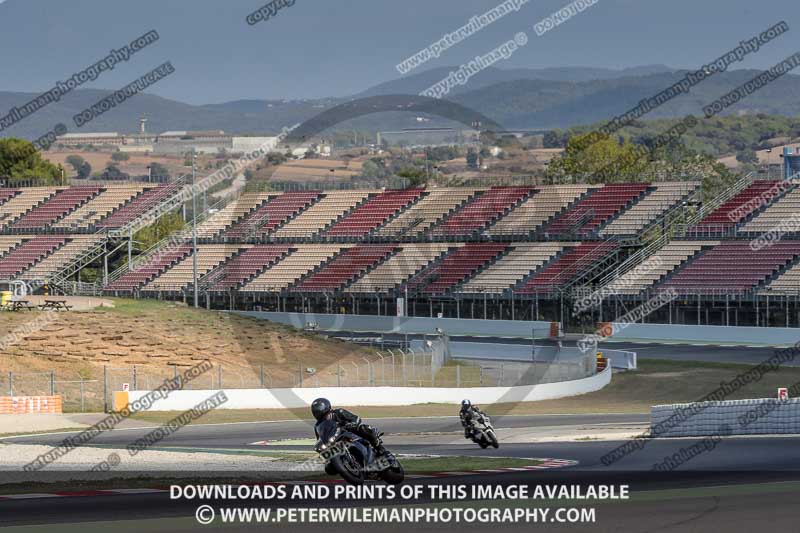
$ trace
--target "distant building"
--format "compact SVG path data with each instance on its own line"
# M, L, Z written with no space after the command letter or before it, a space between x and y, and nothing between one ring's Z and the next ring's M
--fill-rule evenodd
M125 144L126 140L125 136L115 132L110 132L106 133L68 133L56 138L56 143L71 147L90 145L101 146L99 145L114 146L121 146Z

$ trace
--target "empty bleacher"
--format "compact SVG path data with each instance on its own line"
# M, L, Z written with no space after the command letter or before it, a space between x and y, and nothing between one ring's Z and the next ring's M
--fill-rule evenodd
M369 190L356 190L352 191L326 191L320 200L276 230L272 235L277 238L290 239L304 239L313 237L366 200L370 196L376 195L379 191Z
M468 242L463 246L448 254L441 260L424 269L404 285L410 291L429 295L444 294L475 273L489 262L501 255L509 246L505 243L479 242Z
M163 202L177 193L181 189L179 184L174 183L170 184L159 185L147 190L97 224L97 227L107 229L116 229L125 226L139 217L145 214Z
M793 189L785 194L785 195L767 207L764 211L748 222L743 225L740 231L748 233L762 233L770 231L774 228L779 229L782 223L790 223L792 218L800 214L800 189ZM793 228L795 232L800 232L800 228ZM794 225L790 224L790 231Z
M320 191L293 191L284 193L271 199L250 213L232 227L224 232L223 237L229 240L238 240L261 237L278 227L289 219L305 209L319 198Z
M657 289L673 289L679 294L741 294L752 290L785 267L800 253L800 241L782 240L765 249L754 251L748 241L724 241L699 255L685 266L657 286Z
M9 235L0 235L0 258L13 249L25 240L31 238L31 236Z
M9 251L0 259L0 280L7 280L14 279L65 244L66 238L61 236L40 235L30 238Z
M531 194L535 192L533 188L527 187L492 187L482 194L475 197L463 207L449 216L432 230L432 235L445 236L463 236L470 235L483 230L490 224L500 217L507 213Z
M102 238L95 235L71 235L67 237L66 243L51 254L23 273L20 278L26 280L47 280L60 271L66 265L77 259L89 250L102 242Z
M770 282L768 284L762 293L768 294L775 293L779 294L800 295L800 263L799 263L792 266Z
M100 187L92 185L71 187L61 190L38 206L19 218L9 228L13 230L20 231L40 230L47 227L85 203L101 192Z
M14 221L52 196L62 189L51 187L32 187L20 189L20 193L9 199L0 206L0 230L6 230Z
M237 288L246 283L275 263L281 260L289 251L289 247L284 245L260 245L245 245L246 249L217 268L209 273L208 277L204 280L212 291L225 291Z
M386 190L376 195L360 205L323 233L328 237L343 237L356 238L364 236L385 222L402 209L417 201L423 193L423 189L403 189L401 190Z
M606 226L598 233L602 236L625 235L636 235L662 217L666 212L679 204L699 187L699 182L666 182L653 184L654 190Z
M21 192L17 189L9 188L0 188L0 206Z
M611 242L585 242L573 247L567 247L558 257L518 286L513 291L518 294L547 294L559 289L593 267L593 265L617 249L618 245Z
M190 254L163 273L150 281L141 288L142 292L180 292L188 288L193 283L194 271L194 253ZM241 249L241 245L217 244L204 244L197 247L197 270L198 280L227 260Z
M460 207L474 196L477 190L469 188L437 188L428 190L426 196L376 231L374 235L389 238L410 237L417 236L425 232L432 226Z
M700 251L717 245L720 241L672 241L665 245L655 253L646 259L639 265L614 280L605 287L610 294L629 295L636 295L647 289L651 288L658 281L692 258Z
M283 291L299 279L329 260L343 249L352 245L312 244L295 245L289 254L275 265L269 268L244 286L241 290L245 292L263 292L270 293Z
M125 273L117 279L104 287L105 292L133 292L138 290L145 284L184 258L192 252L192 246L188 244L183 244L176 247L171 247L158 251L133 270Z
M547 222L556 216L587 192L591 188L586 185L555 185L538 187L536 194L532 195L509 214L503 217L485 231L487 235L500 237L505 236L526 236L538 230Z
M244 217L260 207L268 200L272 197L276 196L276 193L244 193L240 196L231 202L222 209L208 217L204 222L198 225L197 230L197 237L203 239L211 239L216 237L221 233L232 226Z
M386 245L364 244L354 246L343 251L317 271L304 278L301 282L294 286L292 290L298 292L317 292L336 291L344 285L352 281L380 262L388 258L395 250L395 245Z
M110 214L122 207L139 195L145 190L145 186L136 184L106 186L100 194L53 225L56 228L75 231L83 229L88 229Z
M450 250L460 247L462 243L404 243L401 250L354 282L346 288L344 292L369 294L386 293L396 288L412 276Z
M765 180L760 180L753 182L698 222L694 227L689 230L690 235L701 237L706 234L712 236L726 232L735 226L742 220L764 205L761 199L771 189L778 186L780 182Z
M509 252L489 267L463 285L458 292L467 293L485 293L500 294L513 287L532 272L540 267L562 251L564 246L572 243L513 243Z
M594 191L558 217L544 229L549 236L574 236L587 237L592 235L595 231L646 193L648 189L648 184L642 183L631 183L627 184L608 184L599 189Z

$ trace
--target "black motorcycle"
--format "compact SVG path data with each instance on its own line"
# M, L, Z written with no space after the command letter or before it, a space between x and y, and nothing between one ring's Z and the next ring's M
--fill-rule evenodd
M472 423L471 437L473 441L479 445L484 449L490 446L494 448L499 448L499 443L490 418L487 414L483 413L475 418Z
M343 428L333 420L325 420L317 428L319 439L316 444L315 449L325 461L325 472L330 475L339 475L347 482L354 485L362 485L366 479L380 479L389 484L398 484L402 482L405 476L403 467L397 459L389 452L379 456L375 454L374 450L368 441Z

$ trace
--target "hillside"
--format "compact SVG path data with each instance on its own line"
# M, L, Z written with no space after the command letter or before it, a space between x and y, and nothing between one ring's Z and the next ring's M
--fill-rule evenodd
M594 123L624 112L636 105L641 99L655 95L680 79L685 71L670 71L664 67L641 67L624 71L607 71L592 69L487 69L477 75L465 86L454 89L449 98L486 115L508 128L532 129L563 128ZM331 107L358 97L380 94L415 94L441 79L452 69L446 67L426 71L373 87L354 97L296 101L242 100L210 105L191 105L147 94L138 95L78 130L72 121L72 116L106 96L109 91L77 90L0 134L31 138L51 129L58 121L66 124L70 131L135 131L140 116L147 115L149 131L216 129L242 134L274 134L285 126L300 123ZM682 95L649 113L646 119L673 118L692 114L702 116L702 107L760 73L753 70L735 70L712 76ZM724 114L759 113L793 116L800 114L800 75L786 75L728 109ZM415 117L407 113L393 112L367 116L337 125L338 129L375 131L420 127ZM23 104L37 95L30 93L0 92L0 110ZM424 124L428 127L452 125L446 121L435 119Z

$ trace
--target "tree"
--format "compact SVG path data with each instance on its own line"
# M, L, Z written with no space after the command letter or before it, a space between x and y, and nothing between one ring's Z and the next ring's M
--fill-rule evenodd
M130 159L130 155L128 153L122 152L117 151L117 152L112 153L111 157L112 161L118 162L127 161Z
M547 182L607 183L635 181L641 181L641 171L647 166L648 160L646 156L647 150L636 146L628 141L620 143L616 140L608 138L593 142L587 142L587 135L576 135L571 137L562 156L554 159L550 163L546 172Z
M137 241L144 250L149 248L167 236L172 234L184 228L185 224L180 214L175 213L171 213L162 217L155 223L138 231L134 236L134 240Z
M751 149L744 149L736 153L736 160L742 163L751 164L757 164L759 160L757 155L755 151Z
M76 172L78 172L80 167L85 163L84 158L78 155L70 155L65 159L66 163L70 165L74 170Z
M77 172L78 178L83 179L87 179L90 177L92 169L91 165L85 161L78 167Z
M0 178L8 178L10 184L31 180L46 185L61 184L63 168L43 159L40 152L29 141L16 138L1 138L0 143Z
M470 148L466 156L467 167L471 169L478 169L478 153Z
M167 168L163 165L154 161L149 164L150 168L150 174L155 181L162 181L164 182L169 181L170 174Z

